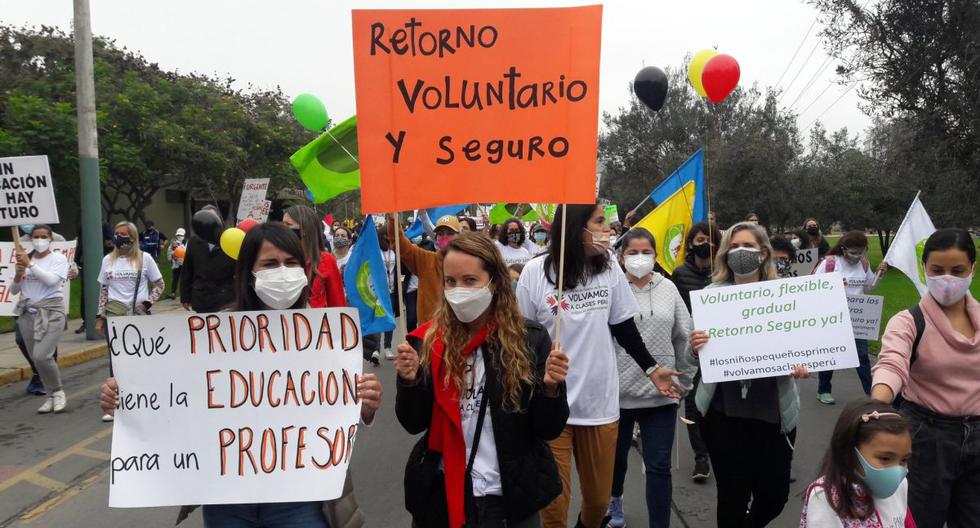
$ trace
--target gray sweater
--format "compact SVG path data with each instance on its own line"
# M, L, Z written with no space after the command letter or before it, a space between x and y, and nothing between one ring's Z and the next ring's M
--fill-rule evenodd
M650 282L641 289L630 283L640 309L634 320L647 348L658 364L681 372L678 381L683 387L690 388L698 366L692 355L688 338L693 326L692 320L680 295L674 284L658 273L654 273ZM678 403L678 400L662 396L650 380L623 348L617 345L617 361L620 378L620 408L630 409L656 407Z

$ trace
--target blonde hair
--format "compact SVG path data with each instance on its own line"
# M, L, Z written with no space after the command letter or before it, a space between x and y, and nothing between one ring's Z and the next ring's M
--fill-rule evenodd
M480 259L484 270L491 276L489 286L494 296L488 309L491 331L487 336L485 352L499 372L503 391L503 409L508 412L521 412L522 385L532 386L535 382L534 367L527 344L527 331L524 318L517 306L516 296L511 286L509 270L492 240L481 233L464 232L448 244L440 253L444 256L451 252L460 252ZM442 382L446 384L453 383L461 394L466 389L464 379L465 359L462 355L462 350L470 338L466 325L459 320L441 295L441 299L433 317L433 324L426 333L421 358L422 366L431 367L431 347L437 336L441 336L445 345L442 359L446 374Z
M140 248L139 233L136 226L131 222L125 221L121 221L114 226L113 232L115 237L115 231L121 227L125 227L132 242L129 248L123 249L114 246L113 250L110 254L110 266L114 266L119 257L126 257L129 263L137 270L142 269L143 261L143 253Z
M734 281L734 275L727 263L727 255L732 248L731 241L734 235L742 231L750 231L753 235L760 248L766 255L760 266L759 273L759 281L778 279L778 277L772 257L773 249L767 234L761 226L748 222L739 222L725 231L715 257L714 272L712 276L712 283L725 283Z

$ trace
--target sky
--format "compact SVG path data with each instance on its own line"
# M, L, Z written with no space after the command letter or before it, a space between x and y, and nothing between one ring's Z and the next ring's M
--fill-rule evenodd
M241 87L273 88L278 85L290 97L306 92L320 96L335 123L355 113L350 9L419 8L536 7L587 5L595 2L537 0L509 1L459 0L452 2L437 0L398 1L282 0L167 0L93 0L92 5L92 33L115 39L118 45L136 50L165 69L233 77ZM713 47L736 58L741 66L741 85L778 86L785 91L780 104L798 113L803 138L816 118L832 131L846 126L851 134L863 132L871 122L858 107L860 100L853 86L839 84L835 72L836 61L829 58L818 35L821 26L815 9L800 0L613 0L604 2L600 83L600 111L614 113L629 101L628 87L638 70L647 65L680 67L686 54ZM0 23L17 25L52 25L70 30L72 15L72 0L0 0Z

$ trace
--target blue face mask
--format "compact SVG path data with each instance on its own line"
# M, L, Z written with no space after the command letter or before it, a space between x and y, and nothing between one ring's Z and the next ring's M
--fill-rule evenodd
M423 237L420 235L410 239L412 243L417 245L418 244L422 242Z
M908 470L904 465L898 465L885 468L876 468L871 466L856 447L855 449L858 459L866 475L858 475L870 491L873 497L880 499L884 499L894 495L901 483L906 477Z
M23 233L27 234L31 234L33 232L35 225L33 224L25 224L20 227Z
M517 286L518 284L518 280L512 280L512 288L516 291Z
M532 236L535 241L536 242L540 243L545 241L547 237L547 233L543 231L535 231Z

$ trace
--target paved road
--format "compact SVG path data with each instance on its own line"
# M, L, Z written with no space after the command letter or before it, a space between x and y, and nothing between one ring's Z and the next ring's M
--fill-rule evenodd
M24 393L24 382L0 388L0 527L74 527L78 526L131 527L173 526L178 508L108 509L107 463L112 427L101 422L96 400L98 387L107 373L104 358L65 370L65 387L70 400L67 411L59 415L36 415L41 399ZM386 402L374 426L358 435L358 442L352 464L358 499L371 527L409 526L409 517L403 509L403 465L415 440L401 429L393 415L394 375L389 363L378 369L386 388ZM773 527L797 527L802 493L809 479L814 476L840 406L823 406L814 400L815 380L804 380L800 385L804 404L794 467L800 479L793 487L787 507ZM674 507L672 527L714 527L714 482L699 486L689 480L693 460L685 431L678 434L678 465L674 473ZM633 452L627 483L626 504L628 524L636 528L646 524L640 456ZM854 372L837 374L834 393L842 401L858 396L860 389ZM197 513L181 526L195 528L203 525ZM572 507L572 519L578 507L576 500Z

